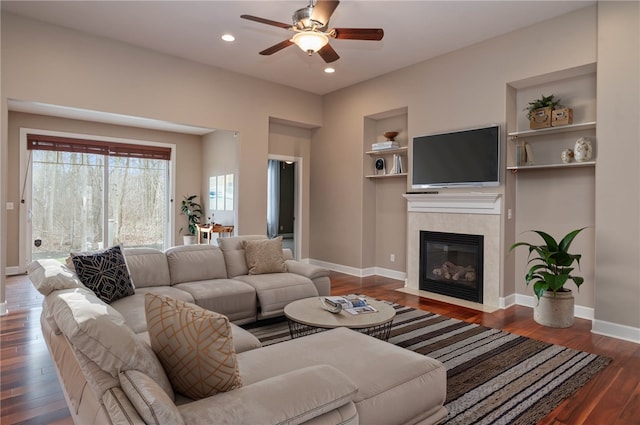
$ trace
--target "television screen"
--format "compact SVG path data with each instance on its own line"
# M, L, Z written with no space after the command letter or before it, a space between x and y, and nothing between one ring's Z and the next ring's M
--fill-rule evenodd
M416 189L440 187L489 186L498 186L500 182L500 127L496 125L489 127L428 135L414 138L412 156L412 188Z

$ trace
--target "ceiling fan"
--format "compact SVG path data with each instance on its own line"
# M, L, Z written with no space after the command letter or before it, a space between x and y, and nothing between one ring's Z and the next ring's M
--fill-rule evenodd
M332 28L327 30L330 18L339 4L339 0L310 0L309 5L296 11L292 17L292 25L250 15L242 14L241 18L289 30L295 32L292 38L283 41L258 53L262 55L271 55L289 46L295 44L310 55L316 51L326 63L336 62L340 57L328 42L330 38L340 39L380 41L383 37L385 32L380 28Z

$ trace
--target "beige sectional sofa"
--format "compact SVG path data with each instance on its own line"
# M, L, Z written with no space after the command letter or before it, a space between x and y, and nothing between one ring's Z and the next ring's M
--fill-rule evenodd
M251 334L237 325L281 314L285 304L295 299L329 294L330 286L327 270L288 259L285 273L249 274L242 247L242 239L259 240L258 236L225 239L218 247L203 245L176 247L163 252L149 249L126 249L124 253L136 293L107 304L82 285L73 271L51 260L41 260L30 264L29 275L35 286L45 295L41 320L42 330L56 367L72 415L76 424L141 424L145 423L236 424L435 424L445 417L446 373L443 365L432 359L344 328L337 329L265 347ZM241 387L194 401L173 391L167 375L151 347L145 314L145 297L147 293L184 301L221 313L234 322L230 326L238 372L242 382Z

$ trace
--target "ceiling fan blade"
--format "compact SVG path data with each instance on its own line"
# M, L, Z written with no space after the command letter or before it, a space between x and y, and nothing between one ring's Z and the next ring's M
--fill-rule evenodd
M379 28L334 28L329 31L329 34L335 38L340 39L363 40L370 40L377 41L382 39L384 35L383 29Z
M340 57L330 44L327 44L323 47L317 52L327 64L335 61L339 59Z
M339 4L339 0L318 0L314 7L312 12L311 19L324 23L325 28L328 24L331 16Z
M291 29L291 25L271 20L254 16L250 15L246 15L244 14L240 16L243 19L249 20L265 24L274 26L285 29Z
M290 40L285 40L264 50L258 53L261 55L270 55L275 53L289 46L295 44Z

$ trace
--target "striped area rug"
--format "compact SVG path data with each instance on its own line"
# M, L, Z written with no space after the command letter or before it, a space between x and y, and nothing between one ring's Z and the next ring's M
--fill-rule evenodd
M565 399L572 395L610 362L608 358L583 352L432 313L392 303L397 313L393 323L389 342L439 360L446 366L448 378L447 398L445 406L450 412L444 424L450 425L493 424L534 424L550 412ZM287 321L280 321L261 326L247 328L267 346L290 339Z

